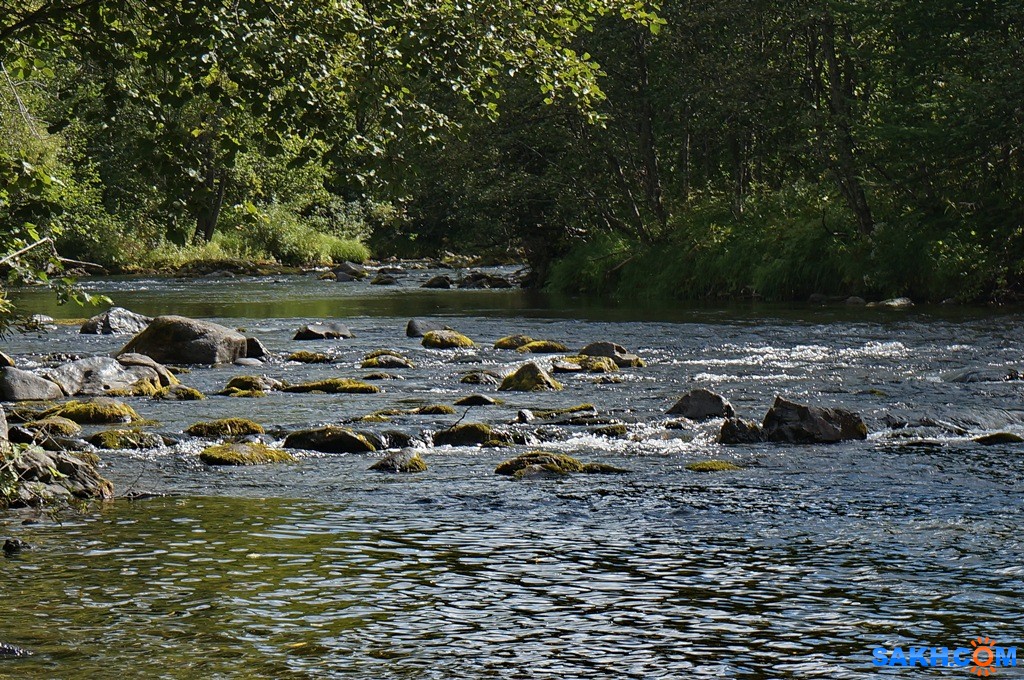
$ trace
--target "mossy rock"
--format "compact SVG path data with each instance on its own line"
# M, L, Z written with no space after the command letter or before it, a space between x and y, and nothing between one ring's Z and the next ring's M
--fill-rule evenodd
M368 369L387 369L410 368L415 368L415 366L410 360L405 357L390 352L366 358L361 362L361 368Z
M1005 432L998 432L975 437L972 441L984 445L1014 444L1024 442L1024 437L1013 433Z
M104 424L136 422L142 419L135 410L122 402L106 397L99 397L86 401L70 401L43 412L44 417L59 416L66 418L80 424Z
M207 399L205 395L197 389L179 384L173 386L162 388L152 398L163 400L186 401L194 401Z
M44 417L44 413L53 409L55 405L53 401L27 401L9 405L6 414L7 422L14 423L26 423L38 420Z
M500 385L502 381L502 376L492 371L484 370L478 370L467 373L461 377L459 382L463 384L484 385Z
M327 426L308 430L293 432L286 437L283 446L289 449L302 449L330 453L367 453L376 451L376 448L365 435L353 431L349 429L335 426Z
M496 349L516 350L535 341L532 337L521 334L516 334L514 335L504 337L495 342L494 347Z
M626 436L628 430L626 425L622 424L614 424L596 428L592 431L595 435L612 438L618 438Z
M288 354L287 361L310 364L331 363L333 358L323 353L301 350Z
M546 340L536 340L528 343L517 348L516 351L520 353L533 353L537 354L550 353L561 353L568 352L569 348L565 345L558 342Z
M521 470L530 466L538 466L557 474L580 473L584 472L584 465L577 459L563 454L541 451L527 452L499 464L495 470L496 474L512 476Z
M358 418L358 422L369 423L387 423L391 422L390 416L383 413L375 412L373 413L367 414Z
M559 390L564 389L562 385L534 363L530 362L524 365L504 379L499 387L499 391L528 391Z
M456 414L456 410L452 406L441 404L434 404L425 406L415 409L415 413L419 415L452 415Z
M158 435L136 429L115 429L98 432L88 437L87 441L98 448L107 450L118 449L136 450L158 448L164 445L163 439Z
M449 330L433 330L428 332L423 336L422 343L423 347L438 349L463 348L470 348L475 346L475 343L468 337L455 331Z
M221 394L225 394L232 389L243 391L260 391L265 392L280 388L283 384L279 381L265 376L243 375L231 377Z
M457 425L447 429L436 432L433 437L434 446L468 446L481 445L490 440L495 438L494 432L490 426L482 423L467 423Z
M404 378L398 375L381 372L376 372L362 376L362 381L397 380L403 380Z
M707 460L688 464L684 467L688 470L696 472L711 472L734 471L741 470L741 467L727 461L715 460Z
M423 472L427 470L427 464L417 451L398 451L387 456L381 460L371 465L369 469L373 471L389 473L410 473Z
M254 465L278 462L292 462L296 460L294 456L287 452L258 443L227 443L206 448L199 454L200 460L209 465L225 466Z
M588 474L626 474L630 472L629 470L608 464L600 463L586 463L583 467L583 473Z
M484 395L478 394L474 394L461 398L453 403L457 406L492 406L504 403L502 400L497 399Z
M254 434L265 434L264 428L258 424L250 420L242 418L227 418L210 421L195 423L184 431L188 435L208 438L230 436L240 436Z
M37 434L52 437L56 436L65 437L71 437L79 434L82 430L81 425L67 418L59 416L53 416L28 423L24 425L25 428Z
M106 395L110 397L153 397L160 393L163 388L157 379L143 379L133 384L130 388L124 389L116 389L106 391Z
M585 371L593 373L611 373L618 372L619 368L613 359L607 357L603 357L580 355L563 357L562 361L574 364L579 366Z
M569 415L584 413L592 413L596 414L597 410L595 406L591 403L582 403L577 405L565 408L544 410L535 410L531 409L532 414L539 419L547 419Z
M219 395L237 398L259 398L266 397L268 393L261 390L246 390L235 388L227 388L218 393Z
M344 378L332 378L323 380L287 386L282 389L286 392L299 393L309 393L314 392L330 394L363 394L380 393L380 388L362 381Z

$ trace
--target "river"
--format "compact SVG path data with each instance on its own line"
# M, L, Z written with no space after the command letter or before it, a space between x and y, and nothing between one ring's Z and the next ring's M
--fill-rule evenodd
M374 395L271 394L263 399L210 398L196 403L128 400L159 432L178 433L193 422L228 416L246 416L278 431L351 419L378 409L440 403L497 388L460 384L459 375L474 368L506 371L524 360L514 352L489 349L497 338L519 332L578 348L595 339L616 341L647 360L648 367L623 371L620 384L595 384L590 376L569 376L561 393L500 393L506 404L445 416L403 416L368 429L438 430L459 420L508 424L522 408L557 408L587 402L629 426L627 438L612 439L564 426L544 448L629 469L625 476L575 475L559 480L513 480L492 473L499 462L526 449L424 448L427 473L389 476L368 471L374 455L302 455L298 463L224 469L199 463L196 441L144 452L103 452L102 470L118 491L163 494L139 500L120 499L55 519L21 510L0 516L3 536L23 538L34 548L0 561L4 600L0 639L35 650L35 657L0 661L0 674L33 677L499 678L872 678L874 647L962 647L981 634L1008 646L1022 640L1024 576L1024 444L981 446L972 437L997 430L1024 434L1024 380L953 382L950 377L972 367L991 378L1024 363L1024 316L1019 311L742 306L730 307L652 306L552 299L519 291L425 291L415 285L433 271L417 271L393 287L318 281L314 275L253 278L87 280L84 285L139 313L199 316L244 329L278 354L304 349L332 353L334 365L269 364L264 372L277 378L360 377L362 355L380 347L402 351L417 364ZM871 432L867 440L825 446L717 445L714 422L668 431L665 412L680 394L701 385L727 396L742 417L760 420L775 395L861 412ZM45 354L105 354L120 348L126 338L78 335L76 325L6 339L5 350L29 367ZM443 321L479 342L478 350L427 350L403 331L413 316ZM343 319L357 335L349 340L298 342L290 338L303 322ZM248 367L195 368L182 381L211 395ZM84 315L81 309L54 306L42 292L27 292L19 300L32 310L63 317ZM699 474L684 465L711 458L738 463L739 472Z

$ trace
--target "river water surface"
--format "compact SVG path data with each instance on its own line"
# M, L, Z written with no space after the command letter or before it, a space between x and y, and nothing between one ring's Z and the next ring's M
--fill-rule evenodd
M103 471L119 491L164 494L139 500L121 499L55 520L22 511L0 516L3 534L31 542L33 549L0 561L3 602L0 639L35 650L32 658L0 661L0 673L19 677L516 678L802 677L861 678L885 673L872 666L872 648L917 645L957 648L982 634L1010 646L1024 639L1024 454L1024 444L981 445L971 438L997 430L1024 434L1024 381L997 379L1024 363L1024 316L1016 312L799 308L652 308L548 299L518 291L425 291L415 287L425 270L394 287L328 283L311 276L193 280L91 280L86 286L137 312L209 318L256 335L276 354L305 348L334 355L334 365L268 364L262 372L286 380L367 374L358 363L371 349L399 349L417 364L374 395L271 394L262 400L213 397L201 402L129 401L158 431L174 435L200 419L249 416L275 432L349 420L378 409L440 403L496 388L461 384L458 377L477 367L504 373L525 361L521 354L490 349L495 339L515 332L560 341L576 349L593 340L616 341L648 360L647 368L625 370L620 384L595 384L590 376L569 376L561 393L501 393L506 404L445 416L401 416L368 429L398 429L419 436L461 420L509 424L519 410L593 403L601 414L628 423L628 437L610 440L581 427L558 427L541 447L629 469L626 475L514 481L492 473L498 462L526 449L422 448L426 473L392 476L367 471L375 455L302 454L298 463L233 469L208 468L199 461L196 441L145 452L102 452ZM703 385L728 397L743 417L760 420L775 395L861 412L872 433L868 440L828 446L715 445L715 422L668 430L664 413L680 394ZM88 355L114 352L126 338L81 336L73 325L48 332L12 336L3 348L26 367L53 353ZM427 350L403 331L412 316L441 320L479 342L475 350ZM292 341L300 324L342 318L357 335L349 341ZM182 381L211 395L250 367L197 368ZM684 465L713 457L740 464L740 472L699 474ZM54 316L83 315L32 292L21 303ZM968 677L965 669L889 671L905 677ZM1006 667L996 677L1022 677Z

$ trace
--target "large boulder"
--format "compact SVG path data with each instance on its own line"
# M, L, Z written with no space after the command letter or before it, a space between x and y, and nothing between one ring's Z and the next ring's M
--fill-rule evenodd
M65 395L57 384L33 373L12 367L0 368L0 401L52 400L59 399Z
M354 337L354 335L347 325L335 322L317 323L304 325L297 331L294 340L348 339Z
M667 415L680 415L691 420L700 421L718 417L731 418L735 416L735 412L731 404L721 396L704 388L697 388L684 395L667 411Z
M777 396L761 424L768 441L804 444L823 443L830 443L848 440L862 440L867 438L867 428L861 417L855 413L841 409L816 407L799 404Z
M588 344L578 353L584 356L607 357L613 360L619 368L634 367L642 367L646 365L638 356L629 352L623 347L614 343L601 341Z
M134 313L122 307L114 307L102 313L94 316L81 325L80 334L135 334L140 332L148 326L153 318Z
M161 363L207 364L218 364L231 363L247 354L247 339L242 334L218 324L179 316L170 315L155 318L148 327L132 338L119 354L137 353L146 355Z
M318 428L294 432L287 436L283 444L284 449L300 449L331 453L366 453L373 452L377 449L366 437L349 429L335 426L327 426Z
M145 382L154 386L162 384L160 372L156 368L144 365L134 364L125 365L120 361L107 357L97 356L77 360L44 372L45 377L59 386L66 396L87 395L91 396L102 395L112 391L131 392L138 383ZM145 358L157 365L153 359ZM143 355L131 355L138 358Z
M6 500L13 506L29 506L49 502L67 501L76 498L81 499L110 498L114 495L111 483L100 476L94 464L69 452L52 452L29 446L14 457L8 451L0 450L0 458L6 458L18 480L17 488Z
M499 387L499 391L527 391L560 390L564 387L539 366L532 362L528 362L504 379Z

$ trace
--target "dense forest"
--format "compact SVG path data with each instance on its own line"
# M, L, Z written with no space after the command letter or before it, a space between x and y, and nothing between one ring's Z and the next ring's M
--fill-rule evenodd
M167 267L198 259L244 258L307 265L390 256L436 256L445 251L529 261L535 284L566 292L682 297L803 299L812 293L872 296L909 295L919 300L1008 301L1024 293L1024 5L1007 0L866 2L862 0L663 0L405 0L0 0L0 255L14 278L52 274L70 259L96 263L114 271Z

